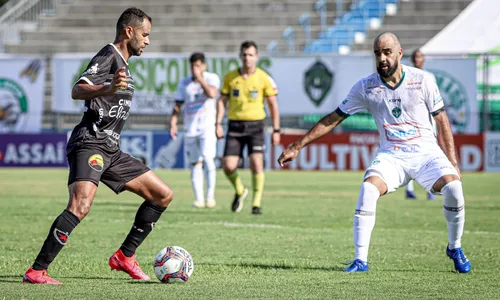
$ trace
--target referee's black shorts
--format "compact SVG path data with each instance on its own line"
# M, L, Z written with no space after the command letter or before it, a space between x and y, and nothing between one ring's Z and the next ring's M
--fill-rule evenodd
M264 120L250 121L233 121L229 121L224 152L224 156L237 156L242 157L244 147L248 146L248 155L255 153L263 153L265 149L264 132Z

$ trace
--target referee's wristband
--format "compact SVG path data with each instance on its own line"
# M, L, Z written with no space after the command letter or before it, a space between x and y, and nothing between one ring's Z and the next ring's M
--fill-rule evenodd
M280 133L280 129L275 129L274 128L273 133Z

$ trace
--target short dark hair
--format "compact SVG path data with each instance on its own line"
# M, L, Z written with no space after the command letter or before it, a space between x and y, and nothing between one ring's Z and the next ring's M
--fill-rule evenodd
M253 47L257 50L255 51L258 52L258 48L257 44L253 41L245 41L241 44L240 49L240 53L242 52L246 49Z
M416 54L420 52L421 53L423 54L420 49L416 49L412 52L411 57L411 62L414 63L415 61Z
M202 61L200 62L205 63L205 55L203 53L199 52L196 52L192 53L189 59L190 63L192 64L198 61Z
M137 8L133 7L126 9L121 15L118 20L116 26L116 35L119 36L123 29L127 26L131 25L135 27L139 26L143 23L145 18L147 18L152 24L152 18L143 11Z

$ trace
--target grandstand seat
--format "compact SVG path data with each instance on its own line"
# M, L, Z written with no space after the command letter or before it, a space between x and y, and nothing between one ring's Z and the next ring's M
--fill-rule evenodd
M365 16L369 18L382 18L385 11L385 6L381 4L378 0L362 0L359 6Z

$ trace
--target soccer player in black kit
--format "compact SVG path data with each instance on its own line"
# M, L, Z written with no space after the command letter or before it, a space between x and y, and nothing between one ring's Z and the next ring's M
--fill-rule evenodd
M66 209L56 218L41 249L32 266L24 275L23 282L42 284L62 284L47 274L48 267L66 243L71 232L89 212L96 192L99 180L118 194L125 190L135 193L144 199L137 212L132 228L121 246L109 259L109 265L112 269L128 273L131 278L141 280L151 279L140 268L135 258L136 250L151 231L173 198L173 192L161 179L139 160L121 151L119 146L120 134L128 117L134 91L134 81L129 71L127 61L132 56L139 56L149 43L149 36L151 29L151 18L138 8L129 8L122 13L117 23L115 41L102 48L91 60L87 69L73 87L72 98L85 100L85 110L82 120L74 129L68 142L67 155L69 166L68 188L69 192L69 202Z

